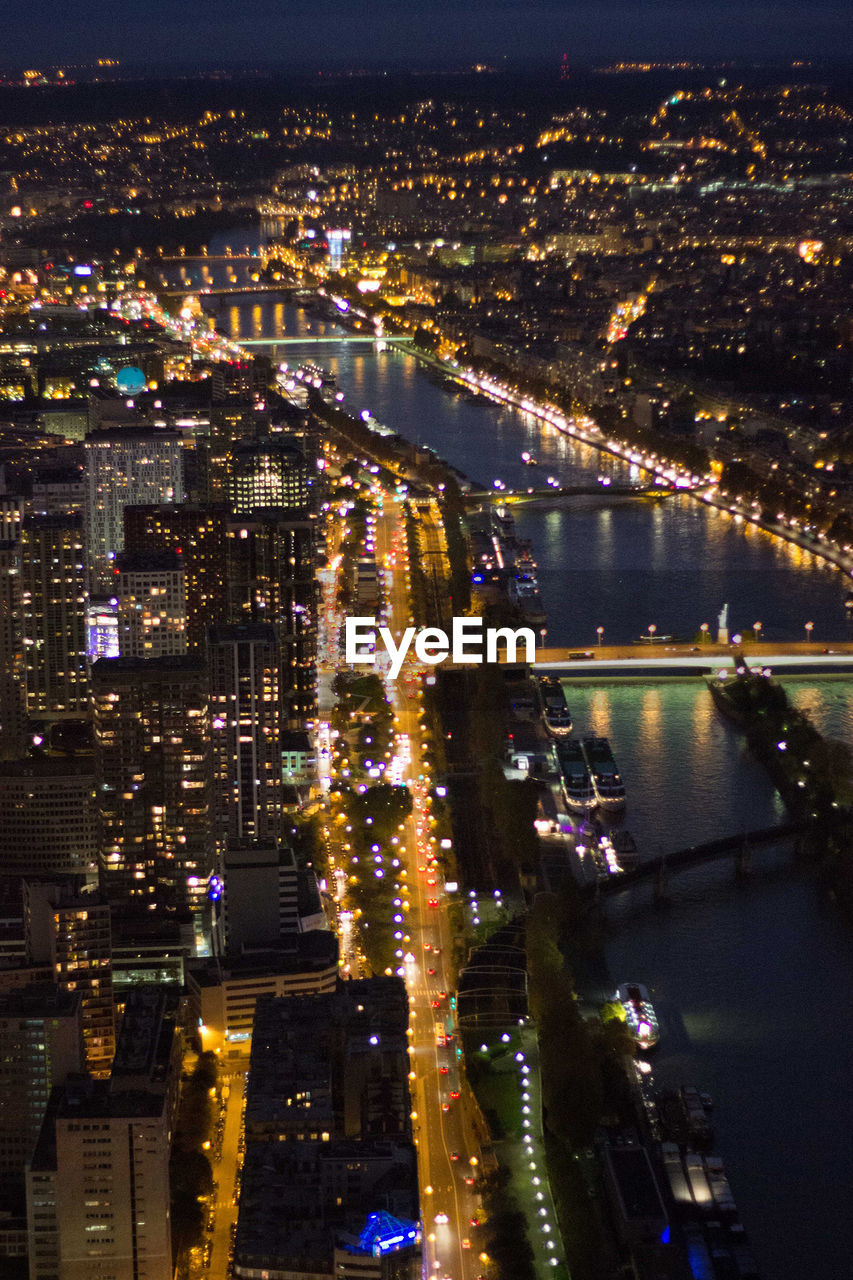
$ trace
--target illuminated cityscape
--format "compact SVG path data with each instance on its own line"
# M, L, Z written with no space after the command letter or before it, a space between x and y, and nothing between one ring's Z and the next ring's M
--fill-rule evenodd
M122 0L101 31L88 0L62 31L11 23L28 63L0 68L0 1273L7 1280L764 1280L846 1276L850 1106L844 1002L853 968L853 93L843 55L850 16L826 0L807 14L786 6L769 32L744 0L709 19L692 0L643 15L479 3L354 15L343 2L273 16L255 0L231 23L191 1L149 31Z

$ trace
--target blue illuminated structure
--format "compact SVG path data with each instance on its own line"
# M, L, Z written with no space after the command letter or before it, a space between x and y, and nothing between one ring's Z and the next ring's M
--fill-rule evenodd
M134 366L128 366L119 370L116 376L116 386L120 393L126 395L136 395L143 391L148 383L143 371Z
M417 1244L419 1236L419 1228L417 1223L398 1219L383 1210L369 1215L359 1238L359 1251L372 1256L377 1257Z

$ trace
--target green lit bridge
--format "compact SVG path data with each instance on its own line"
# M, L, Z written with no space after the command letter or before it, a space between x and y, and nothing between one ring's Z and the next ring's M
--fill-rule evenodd
M676 489L671 486L602 484L597 483L586 485L552 486L523 489L497 488L470 490L464 495L466 502L477 504L491 502L503 505L510 505L554 502L564 498L581 497L595 497L603 499L628 498L665 498L685 493L685 489Z

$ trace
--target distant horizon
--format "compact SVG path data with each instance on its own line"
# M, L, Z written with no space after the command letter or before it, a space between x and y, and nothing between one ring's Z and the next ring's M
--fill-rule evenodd
M239 7L225 0L186 0L178 7L168 0L78 0L72 8L55 0L44 0L35 8L7 15L6 48L15 50L14 62L2 62L8 69L92 65L99 58L116 58L126 68L221 70L275 69L299 73L343 68L396 71L453 69L477 62L541 63L567 57L570 65L585 66L604 60L774 61L801 58L833 61L841 50L853 49L853 10L842 0L821 0L807 7L786 0L771 6L756 0L658 0L649 0L642 6L622 0L606 0L593 6L564 0L422 0L417 8L377 0L368 8L359 0L326 0L322 5L301 0L243 0Z

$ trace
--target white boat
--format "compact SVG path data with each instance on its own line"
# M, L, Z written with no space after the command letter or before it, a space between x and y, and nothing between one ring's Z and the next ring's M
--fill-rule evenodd
M658 1020L647 989L641 984L628 983L619 987L616 994L616 1000L623 1006L627 1025L641 1050L648 1050L657 1044L660 1036Z
M625 807L626 799L625 787L620 775L607 738L601 737L589 737L582 740L582 748L592 781L598 806L603 810L610 812L618 811Z
M595 806L596 798L590 774L579 743L561 738L557 743L557 754L564 796L567 807L573 812L589 814Z
M571 731L573 726L571 714L567 705L563 688L559 680L555 677L543 676L538 681L538 693L544 721L547 729L555 736L568 735Z

